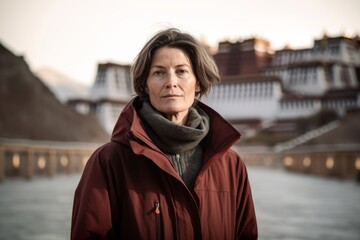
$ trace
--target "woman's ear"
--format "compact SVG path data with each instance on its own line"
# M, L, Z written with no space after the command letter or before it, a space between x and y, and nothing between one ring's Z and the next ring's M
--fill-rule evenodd
M196 93L200 93L201 89L199 81L198 83L197 81L195 91Z

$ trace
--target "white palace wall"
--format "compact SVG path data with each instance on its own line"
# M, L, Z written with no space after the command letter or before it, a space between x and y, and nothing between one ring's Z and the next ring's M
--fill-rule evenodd
M95 101L103 98L115 100L120 101L126 101L131 98L132 88L130 78L130 74L129 69L120 67L109 67L104 71L98 71L96 78L90 93L90 98Z
M125 104L109 102L105 102L97 105L96 109L96 113L98 117L101 124L107 132L111 133L121 112L125 105Z
M320 98L309 98L289 100L283 100L283 94L280 82L273 80L269 80L265 81L243 82L226 83L222 83L215 85L208 96L202 100L202 101L210 106L220 113L225 118L230 120L243 119L259 119L263 120L284 119L304 117L307 117L317 113L322 109L322 104Z
M279 82L275 81L254 81L250 82L223 83L213 86L213 87L209 95L205 98L203 98L203 102L209 105L221 114L225 118L230 120L243 118L247 119L251 118L272 119L276 116L279 101L281 97L281 87Z
M360 107L360 93L346 97L331 95L331 91L351 88L356 90L359 86L357 72L360 62L360 49L354 47L351 41L345 38L335 38L328 41L315 42L314 47L309 49L292 50L286 49L276 52L273 58L271 66L262 70L261 75L255 76L233 76L214 86L208 96L203 96L202 101L217 111L225 118L229 120L249 119L266 120L297 118L310 116L317 113L323 109L331 109L341 113L352 107ZM89 96L89 101L95 109L87 108L79 102L77 107L79 112L95 111L105 129L111 132L124 105L133 96L132 83L130 77L130 66L113 64L109 63L101 66L99 64L97 75Z
M286 101L280 101L279 106L277 114L276 114L278 119L289 119L303 117L308 117L319 112L322 108L322 105L320 100L316 99L302 99L304 100Z

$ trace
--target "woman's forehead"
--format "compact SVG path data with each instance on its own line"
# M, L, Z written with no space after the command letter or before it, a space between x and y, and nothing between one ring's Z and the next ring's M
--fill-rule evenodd
M154 52L151 63L151 67L160 66L158 67L169 65L175 66L186 65L191 67L191 62L186 52L183 50L179 48L165 47L161 47Z

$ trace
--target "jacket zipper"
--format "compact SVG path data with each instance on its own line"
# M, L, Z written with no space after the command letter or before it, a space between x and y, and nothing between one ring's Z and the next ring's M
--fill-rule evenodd
M178 173L182 178L183 174L182 169L180 161L180 154L176 154L175 158L178 171Z
M159 240L161 239L161 229L160 212L160 204L159 202L155 202L155 217L156 233L156 239Z

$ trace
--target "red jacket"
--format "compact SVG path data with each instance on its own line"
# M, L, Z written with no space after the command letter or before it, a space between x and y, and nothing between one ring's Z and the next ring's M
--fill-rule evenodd
M167 156L158 149L150 139L142 126L141 120L135 109L138 102L137 98L127 105L121 114L114 129L111 141L95 151L87 163L80 181L75 193L72 218L71 239L182 239L186 240L197 239L257 239L257 224L249 182L245 165L238 154L229 148L241 137L239 133L217 113L202 103L197 103L210 116L210 130L205 139L203 159L203 164L192 188L188 188L175 170Z

